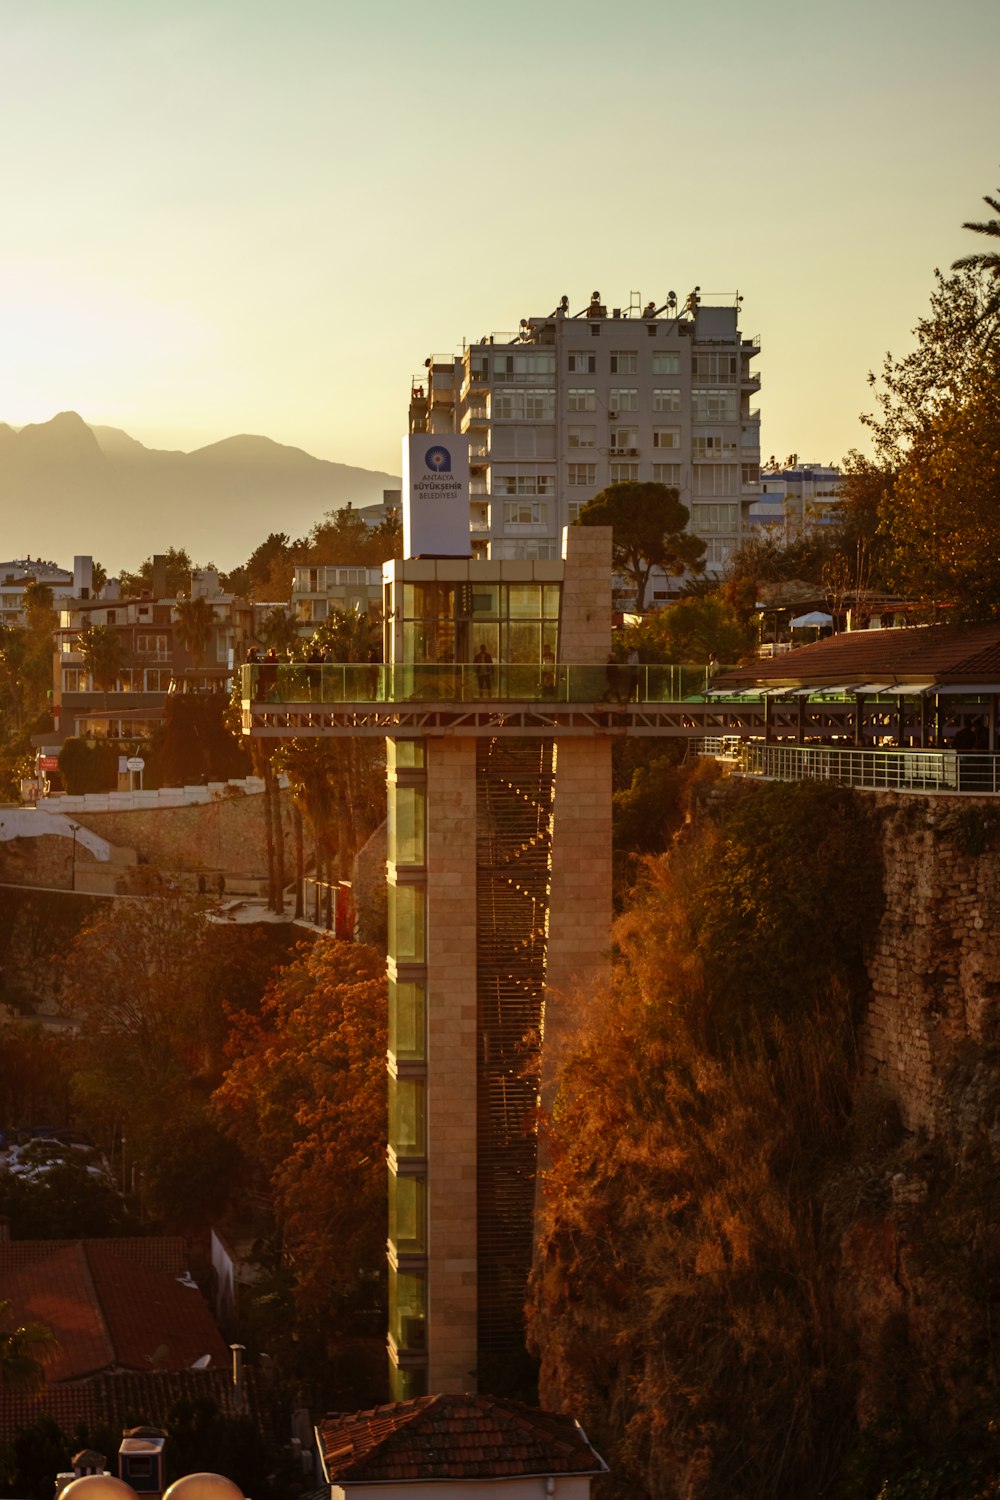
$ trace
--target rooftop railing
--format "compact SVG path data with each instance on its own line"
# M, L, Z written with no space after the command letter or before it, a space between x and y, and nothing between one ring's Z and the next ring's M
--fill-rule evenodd
M434 664L273 663L261 662L242 667L243 702L312 703L476 702L482 700L575 703L616 702L664 703L706 699L716 672L727 669L699 666L611 663L577 665L508 663Z
M1000 756L982 752L906 748L860 749L817 746L773 745L728 737L705 744L706 751L729 761L743 774L784 781L825 780L855 787L877 790L995 794L1000 792Z

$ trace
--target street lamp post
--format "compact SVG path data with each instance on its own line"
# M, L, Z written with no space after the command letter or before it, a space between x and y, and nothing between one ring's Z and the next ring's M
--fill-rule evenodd
M77 839L77 834L81 826L71 822L70 827L72 835L71 887L71 890L75 892L75 871Z

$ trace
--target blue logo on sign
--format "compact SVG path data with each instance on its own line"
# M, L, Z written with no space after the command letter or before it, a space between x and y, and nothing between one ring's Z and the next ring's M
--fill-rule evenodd
M442 446L435 446L426 451L425 462L428 468L438 473L450 473L452 466L450 452Z

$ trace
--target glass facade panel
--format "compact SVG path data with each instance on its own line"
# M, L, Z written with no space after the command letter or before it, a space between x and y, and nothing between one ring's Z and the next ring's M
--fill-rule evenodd
M388 927L389 955L398 963L423 963L425 959L425 893L423 887L416 886L389 884L387 893L388 899Z
M423 742L419 740L391 740L387 741L387 766L390 771L397 769L423 769L425 764Z
M390 1333L398 1350L423 1351L426 1346L426 1274L422 1272L399 1270L390 1279L390 1304L389 1313Z
M540 618L541 610L541 590L539 585L533 583L513 584L508 585L508 609L510 617Z
M422 866L425 862L425 828L426 796L423 787L390 784L387 802L387 856L390 863L406 866Z
M398 1367L393 1365L390 1370L390 1393L392 1401L408 1401L427 1394L427 1370L422 1367Z
M398 1175L390 1172L389 1187L389 1239L398 1254L424 1254L426 1250L426 1208L427 1182L423 1176Z
M538 663L541 658L541 626L539 622L516 622L512 621L509 626L508 635L508 649L507 660L513 663Z
M388 1044L390 1052L397 1059L418 1061L424 1059L426 1050L425 1037L425 991L422 983L389 980L389 1035Z
M398 1158L419 1158L426 1155L425 1123L425 1081L420 1078L394 1078L389 1076L389 1144Z

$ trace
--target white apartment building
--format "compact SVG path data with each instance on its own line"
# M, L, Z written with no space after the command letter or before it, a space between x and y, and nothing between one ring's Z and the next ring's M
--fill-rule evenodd
M632 293L630 306L608 310L596 291L581 312L571 313L566 296L550 315L522 320L518 333L495 333L465 347L459 356L432 356L412 383L409 422L410 433L466 432L470 437L472 555L497 559L549 559L561 556L561 529L574 520L581 506L610 483L633 480L656 481L676 487L690 514L689 528L705 540L707 569L718 572L747 529L747 511L760 492L759 411L749 404L761 385L752 363L760 342L739 333L739 296L722 305L704 303L697 287L679 310L673 292L661 307Z
M749 521L752 526L774 528L779 531L785 541L811 534L836 523L841 497L842 476L838 467L796 462L780 468L775 465L767 467L761 475L760 495L749 510Z

